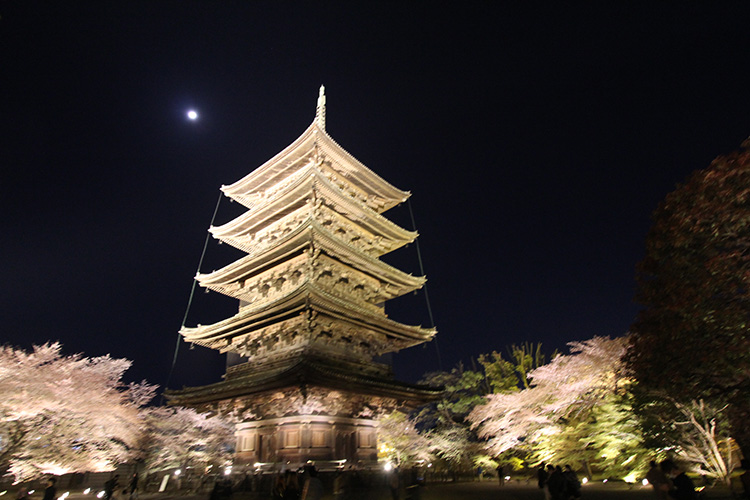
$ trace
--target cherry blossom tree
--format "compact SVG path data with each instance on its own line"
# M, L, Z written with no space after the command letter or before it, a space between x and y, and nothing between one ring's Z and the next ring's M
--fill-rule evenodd
M414 423L406 414L396 411L379 419L378 424L378 458L399 466L404 465L414 464L420 461L430 461L434 456L431 450L431 442L428 436L419 432Z
M623 376L621 359L626 349L626 338L595 337L586 341L569 343L570 355L558 355L552 361L529 372L531 387L517 392L487 395L485 404L477 406L468 417L481 438L486 438L488 451L495 456L520 450L533 460L567 462L584 459L586 465L605 463L611 471L614 465L623 466L627 470L639 469L644 461L640 435L627 398L628 379Z
M212 415L208 413L199 413L193 409L181 407L160 407L146 410L146 420L148 424L148 430L144 461L146 472L154 472L169 468L193 468L203 470L210 465L222 465L231 460L234 446L234 424L221 415Z
M415 417L419 427L428 431L423 434L430 440L430 449L439 457L446 461L454 472L469 472L478 466L493 469L499 464L486 455L483 444L477 437L466 418L476 405L483 403L485 394L514 392L528 386L528 372L544 364L545 360L540 343L526 343L520 345L512 345L507 348L507 358L497 351L481 355L471 362L472 369L467 369L461 362L449 372L443 371L427 373L421 382L427 385L444 387L443 397L439 400L422 407ZM513 463L509 456L505 463Z
M3 473L9 471L17 481L33 479L47 473L60 474L69 472L100 471L113 470L116 465L134 457L139 453L138 444L145 425L139 410L153 397L155 387L145 383L126 385L121 380L123 374L131 365L130 360L107 357L86 358L79 354L64 356L58 343L35 346L30 352L7 346L0 349L0 465Z

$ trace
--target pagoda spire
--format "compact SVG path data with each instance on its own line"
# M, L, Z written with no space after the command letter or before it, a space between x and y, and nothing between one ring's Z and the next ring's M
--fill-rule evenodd
M319 91L319 96L317 102L316 112L316 116L315 120L322 129L325 130L326 112L326 105L325 88L322 84Z

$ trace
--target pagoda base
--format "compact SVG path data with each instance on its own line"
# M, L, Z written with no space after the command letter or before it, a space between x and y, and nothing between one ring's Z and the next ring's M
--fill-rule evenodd
M210 385L165 392L170 404L181 405L232 416L236 420L236 452L235 461L236 465L277 464L287 467L312 461L339 462L366 468L377 463L377 431L379 418L394 411L408 411L439 398L443 389L397 382L375 362L368 366L362 363L308 356L257 364L246 362L228 369L225 381Z
M302 464L311 461L338 462L342 464L367 466L377 462L377 422L371 419L321 415L299 415L242 422L236 425L237 445L235 459L237 465L253 465L264 463Z

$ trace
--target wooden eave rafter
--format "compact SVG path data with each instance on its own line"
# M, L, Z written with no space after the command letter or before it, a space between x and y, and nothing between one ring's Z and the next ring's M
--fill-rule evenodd
M280 240L275 241L271 248L259 248L254 252L212 273L198 274L196 278L200 285L221 293L225 293L226 286L230 283L249 279L260 271L283 263L311 246L311 245L343 263L380 281L387 281L392 287L391 291L383 296L385 300L400 296L423 286L426 281L426 277L415 277L366 254L354 247L340 242L333 234L312 218L308 218L303 224ZM241 296L231 293L227 295L239 298Z
M295 172L300 166L299 159L315 153L315 147L321 148L337 164L334 168L359 190L365 193L374 210L381 213L404 201L410 196L409 192L400 190L391 185L360 162L337 143L314 121L293 143L255 170L233 184L222 186L222 191L229 197L252 209L255 200L254 193L265 191Z
M418 233L404 229L355 199L348 197L315 167L309 167L281 190L275 193L272 197L236 218L220 226L213 226L209 230L214 237L248 253L253 242L243 242L244 237L254 234L295 211L309 209L308 205L311 195L326 201L340 210L334 210L355 224L372 233L394 242L390 249L395 249L414 240Z
M232 317L210 325L202 325L194 328L184 327L180 330L186 341L202 344L215 344L219 341L230 342L232 338L289 318L305 310L311 310L344 320L353 325L363 326L381 332L386 335L412 342L416 345L431 339L436 333L436 328L426 329L419 326L405 325L389 319L383 314L378 314L358 306L356 303L330 294L320 289L310 282L306 282L271 302L266 302L255 308L248 306Z
M350 393L392 398L408 406L413 407L441 398L442 388L404 383L391 379L362 374L313 359L302 358L293 363L265 370L259 370L247 375L205 386L186 388L165 392L170 405L196 405L237 398L257 396L267 392L298 386L302 383L309 387L319 387L344 391Z

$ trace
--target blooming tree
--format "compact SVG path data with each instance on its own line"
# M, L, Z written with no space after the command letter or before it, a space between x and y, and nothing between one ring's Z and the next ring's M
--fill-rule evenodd
M416 463L420 461L430 461L433 457L430 439L425 435L420 433L411 419L403 413L396 411L379 419L378 424L378 455L380 459L390 462L399 466Z
M513 450L522 450L531 458L540 461L572 462L574 458L584 459L586 464L605 462L611 471L614 465L623 466L629 470L640 466L642 459L641 439L624 391L629 381L623 376L621 359L626 349L626 338L595 337L586 341L569 343L571 355L559 355L550 362L531 371L528 375L532 382L529 388L516 392L488 395L485 404L477 406L468 418L480 437L488 439L487 447L491 454L498 456Z
M489 354L483 354L471 362L472 369L467 369L461 362L450 371L431 372L426 374L421 382L427 385L444 387L443 397L439 400L422 407L415 417L420 428L429 431L424 434L430 441L430 449L438 456L448 462L453 470L466 472L478 466L493 469L499 464L485 454L484 448L466 418L476 405L483 403L485 394L514 392L528 386L528 372L544 364L545 360L540 343L525 343L521 345L512 345L507 348L507 359L501 353L494 351ZM505 463L513 463L510 457L506 457Z
M145 465L147 473L174 467L203 469L212 464L222 465L231 459L234 443L234 425L224 417L207 413L199 413L193 409L181 407L160 407L146 410L146 420L148 424L148 437L145 446Z
M9 471L18 481L32 479L47 473L60 474L72 472L113 470L117 464L134 457L139 451L138 446L144 424L139 411L153 396L155 388L145 383L126 385L121 381L122 375L131 365L130 360L107 357L86 358L79 354L62 356L60 343L33 346L31 353L10 347L0 347L0 467L3 473Z

